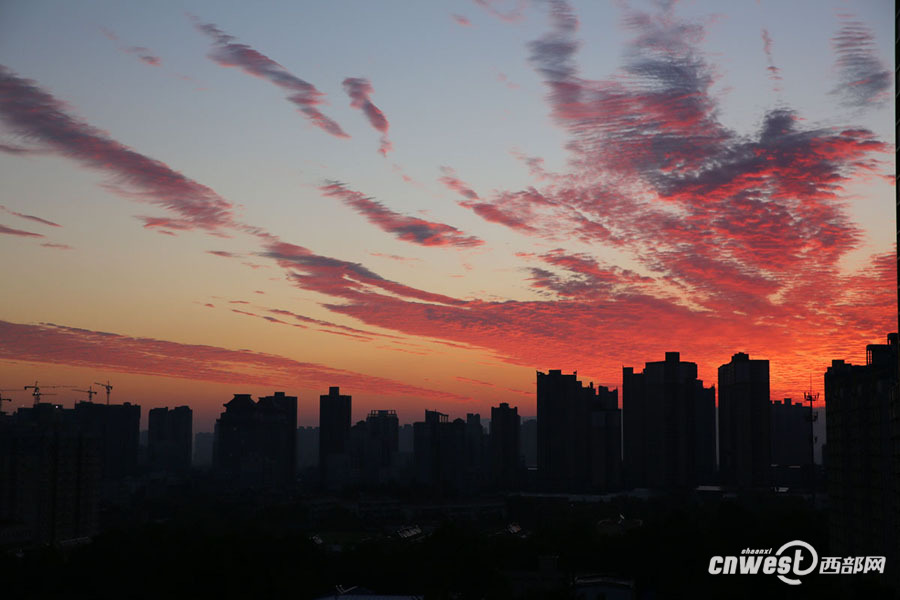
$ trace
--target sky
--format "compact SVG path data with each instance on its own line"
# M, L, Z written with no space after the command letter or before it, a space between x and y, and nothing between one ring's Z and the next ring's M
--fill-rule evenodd
M319 395L335 384L353 397L353 421L374 409L396 408L403 423L421 419L425 408L460 416L506 402L535 415L535 370L562 369L596 384L620 389L622 368L662 360L669 350L698 365L700 379L715 386L718 367L739 351L770 362L772 399L823 391L823 373L834 358L864 364L865 348L896 329L892 32L893 3L886 1L589 2L496 0L441 2L156 2L8 0L0 4L0 386L7 410L33 402L23 387L38 381L51 400L69 407L109 380L112 401L194 408L194 431L208 431L233 393L298 395L301 425L317 424Z

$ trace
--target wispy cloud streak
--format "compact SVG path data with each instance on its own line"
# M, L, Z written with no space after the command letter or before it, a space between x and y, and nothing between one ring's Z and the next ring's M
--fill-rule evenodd
M169 228L214 230L232 224L232 206L210 189L182 175L165 164L137 152L108 137L105 133L69 114L61 102L29 80L20 78L7 68L0 66L0 118L14 133L31 142L40 142L55 152L77 161L86 166L112 176L112 180L106 187L118 193L165 208L175 214L176 218L168 221Z
M882 105L890 99L893 80L892 73L882 62L876 53L873 32L864 24L844 15L843 25L831 40L836 53L836 66L839 78L839 83L832 92L837 95L845 106L860 108Z
M198 381L260 386L339 385L369 393L390 394L441 401L461 401L465 398L451 392L428 389L389 379L331 367L316 363L298 361L281 356L244 350L235 350L205 345L186 344L150 338L135 337L45 323L36 325L0 321L0 359L106 369L117 372L179 378Z
M381 133L381 142L378 152L384 156L394 148L387 136L389 127L389 122L380 109L371 101L370 96L373 92L372 84L365 78L345 78L342 84L345 91L351 99L351 107L359 109L364 113L372 126Z
M40 224L59 228L62 226L54 222L32 215L22 213L11 210L4 206L0 205L0 210L17 217L35 222Z
M203 23L195 18L194 22L197 29L211 38L215 44L209 56L214 62L226 67L236 67L251 75L264 79L288 92L288 99L315 126L336 137L343 138L349 137L337 123L322 113L317 107L324 103L324 94L313 85L294 75L281 65L248 45L234 42L236 38L225 33L213 24Z
M379 202L347 187L342 182L330 181L319 189L326 196L336 198L366 217L372 224L404 241L424 246L440 246L471 247L484 244L479 238L465 235L453 226L399 214L389 209Z
M150 66L160 66L162 62L161 58L147 48L142 46L126 46L121 44L119 36L111 30L105 27L101 27L101 31L106 38L116 43L118 48L121 52L137 56L142 62Z
M11 228L0 224L0 234L10 235L22 237L28 237L41 238L45 237L44 235L32 232Z

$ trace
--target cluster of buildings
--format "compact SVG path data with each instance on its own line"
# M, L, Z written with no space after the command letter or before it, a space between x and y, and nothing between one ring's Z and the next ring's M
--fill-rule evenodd
M186 474L190 469L192 413L189 407L152 409L149 413L149 436L146 456L141 456L140 431L141 409L139 405L78 402L71 410L52 403L35 402L34 406L21 408L13 415L0 415L0 545L30 541L40 543L54 543L88 537L97 531L99 499L103 490L136 473L141 465L147 468Z
M149 410L146 444L140 444L140 406L80 402L71 409L41 402L0 418L0 545L16 537L50 543L91 535L97 528L97 498L103 486L142 471L187 475L204 453L214 476L233 489L280 489L296 483L298 472L313 473L312 485L327 492L362 486L405 486L453 496L495 491L605 493L637 488L664 491L692 490L714 484L725 490L766 490L776 486L813 487L813 407L789 400L770 400L769 362L738 353L718 369L718 406L715 388L698 379L696 363L682 361L678 352L667 352L663 361L646 363L641 372L625 366L620 390L580 382L576 375L555 370L537 373L537 419L522 420L517 408L504 403L491 408L489 428L476 413L452 420L440 411L426 410L422 421L401 426L396 410L372 410L364 420L352 423L352 397L333 387L319 399L319 428L297 428L298 398L279 391L256 400L242 393L226 403L213 433L192 435L192 410L187 406ZM829 524L833 543L846 555L891 545L900 524L900 434L897 385L898 337L893 333L885 345L868 345L865 366L835 360L825 375L827 442L823 455L827 473L827 495L834 514Z
M631 487L658 490L683 490L719 484L730 489L764 489L777 485L809 484L813 463L812 410L790 399L774 402L770 401L769 362L738 353L718 369L718 411L715 388L698 380L696 363L682 361L678 352L667 352L663 361L648 362L639 374L633 367L623 367L621 409L617 390L581 384L576 373L568 375L557 370L537 374L537 473L541 489L562 492L609 492Z

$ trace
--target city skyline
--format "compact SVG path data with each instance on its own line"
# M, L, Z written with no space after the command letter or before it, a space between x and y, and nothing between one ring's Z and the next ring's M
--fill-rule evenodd
M771 362L771 400L822 390L823 373L834 358L863 363L862 349L895 329L893 193L890 2L766 4L495 2L485 0L436 6L282 5L267 13L200 2L189 7L52 3L8 3L0 11L0 175L4 180L0 227L5 295L0 321L0 388L113 381L113 402L194 407L198 432L206 430L235 391L261 397L276 388L299 397L300 424L317 423L316 397L335 385L355 395L354 418L384 407L418 419L424 409L483 414L502 401L535 415L534 370L564 369L598 385L621 389L621 370L679 351L708 385L716 383L716 369L738 351ZM26 392L3 409L31 405Z

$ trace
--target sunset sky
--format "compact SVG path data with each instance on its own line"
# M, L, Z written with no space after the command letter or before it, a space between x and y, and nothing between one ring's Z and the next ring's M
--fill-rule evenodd
M505 401L535 415L535 370L577 370L580 379L619 389L622 367L662 360L668 350L696 363L706 384L716 384L716 369L738 351L770 360L772 398L798 397L810 386L821 392L823 371L836 357L864 363L866 343L880 343L896 326L894 242L893 2L875 1L520 2L515 0L436 2L147 2L10 0L0 4L0 387L14 408L31 404L25 384L78 387L109 379L114 402L133 401L144 407L192 405L195 431L207 431L233 393L299 395L301 425L318 423L318 397L334 384L353 396L353 420L376 408L397 408L402 423L421 419L425 407L462 417ZM48 400L69 406L87 396L59 386Z

